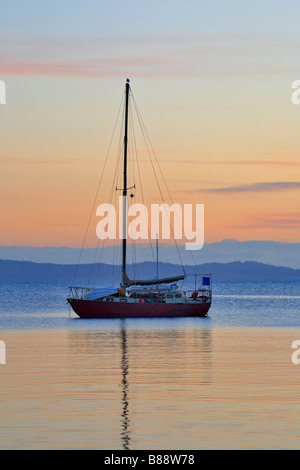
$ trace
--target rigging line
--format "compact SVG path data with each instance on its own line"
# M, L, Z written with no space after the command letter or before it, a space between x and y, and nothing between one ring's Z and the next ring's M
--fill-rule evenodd
M154 151L153 149L153 152L159 169L169 196L171 201L172 205L174 205L173 199L167 185L164 177L158 160ZM188 250L193 260L195 266L198 272L198 274L200 274L199 269L196 263L192 250ZM183 231L183 229L181 221L176 211L175 210L176 215L181 227L182 233ZM150 144L151 146L151 141Z
M115 240L113 244L113 257L112 272L111 274L112 278L112 282L113 282L115 275L116 266L119 254L119 250L118 249L119 245L117 242L117 240ZM117 191L115 191L114 195L114 199L115 207L117 207Z
M121 259L121 245L118 243L116 243L116 260ZM120 276L120 265L117 264L117 261L116 263L113 275L113 280L116 276L116 271ZM119 283L121 280L119 276L118 281ZM117 269L118 267L118 271Z
M136 138L133 123L133 115L132 117L132 121L133 137L133 141L135 152L135 156L137 164L137 169L140 187L141 189L141 193L143 204L145 216L147 215L143 188L141 177L139 161L136 140ZM148 237L151 251L153 260L155 263L155 259L153 245L151 241L150 230L149 223L148 226ZM148 220L148 215L147 217L147 222Z
M136 268L137 268L136 263L136 241L134 238L130 244L131 264L133 272L133 279L137 279L136 274L137 273ZM129 207L134 203L131 201L129 201Z
M115 243L113 243L112 248L112 259L111 276L113 280L114 275L115 263L115 259L116 247ZM115 190L114 197L114 202L116 208L116 192Z
M141 120L146 134L154 156L157 165L164 183L170 199L172 204L173 206L174 204L173 199L169 189L160 165L151 141L149 136L145 125L143 121L143 119L140 113L139 112ZM197 265L193 254L191 250L189 250L191 256L193 260L195 266L198 272L198 274L200 274L199 269ZM178 220L180 224L182 231L183 229L182 224L180 220L176 211L175 212ZM134 102L134 97L133 100Z
M104 248L105 243L105 239L102 239L102 245L100 249L100 258L96 264L96 261L98 254L100 242L100 239L98 238L97 246L95 252L93 261L92 265L88 282L89 285L92 281L94 271L96 268L96 273L94 279L94 285L96 285L97 280L101 261L102 259ZM115 177L113 180L113 184L111 188L108 203L109 204L108 219L110 216L110 211L113 193L113 189L115 181ZM117 159L116 167L118 164L119 159Z
M93 262L91 268L88 284L92 283L92 280L94 269L96 269L96 273L94 279L94 285L96 286L97 279L101 261L102 259L104 248L105 243L105 239L102 239L102 245L100 249L100 258L96 264L96 261L99 249L100 241L99 237L98 239L97 246L95 252ZM108 203L109 205L108 217L109 219L113 191L111 190Z
M102 259L104 248L105 242L105 238L101 240L102 241L102 245L100 249L100 257L97 263L96 260L98 253L100 242L100 239L98 239L96 251L94 257L93 263L88 282L88 284L92 283L92 280L94 269L96 269L96 272L94 278L94 286L96 286L100 266ZM110 209L111 199L110 197L108 205L109 203L108 219L110 216Z
M109 201L108 202L109 205L108 220L110 216L111 211L110 213L111 203L113 198L113 194L116 193L115 189L117 181L118 174L118 170L120 163L122 150L121 137L121 130L120 132L119 141L118 152L116 162L114 175L109 197ZM100 266L102 260L105 242L105 239L103 239L102 242L101 250L99 259L97 265L96 272L94 280L95 284L96 284L98 277ZM97 248L94 259L94 264L92 268L93 272L94 267L96 263L96 258L99 246L99 239L98 241ZM89 283L92 277L92 272L91 273L89 280ZM122 120L122 125L123 123L123 118Z
M140 120L140 124L143 135L144 136L145 144L147 148L148 154L150 161L155 177L160 194L162 200L165 205L165 199L163 196L159 182L159 181L151 156L151 154L148 147L141 121ZM170 219L166 211L166 214L169 220L171 232L172 232L173 238L176 248L184 273L185 275L185 270L180 253L178 247L177 243L174 236L174 231L172 226L170 222ZM137 114L139 119L141 117Z
M102 245L100 255L100 259L98 262L97 270L95 267L97 263L96 264L96 260L98 253L100 243L100 239L98 238L97 246L95 252L93 261L92 265L88 282L88 286L92 281L93 273L94 269L96 269L96 274L94 280L95 285L97 281L98 274L99 268L100 263L102 259L103 252L105 241L105 239L102 240ZM109 199L109 203L108 201L109 206L108 219L110 215L110 206L112 199L112 195L113 193L112 188L110 194Z
M121 101L115 122L112 134L109 145L104 164L96 192L91 212L89 218L83 241L80 252L78 261L73 278L72 284L74 284L77 274L78 269L81 259L86 240L91 221L93 214L100 187L102 182L103 177L111 147L115 131L124 100L124 93L123 93Z
M113 282L116 275L115 273L116 273L117 262L120 258L120 245L118 239L116 239L113 246L113 261L112 278L112 282ZM115 203L115 207L117 207L117 191L115 191L114 198Z
M134 129L133 122L132 109L131 100L129 100L129 119L131 124L129 127L130 136L128 140L128 159L131 165L132 172L133 178L133 182L135 185L135 177L136 179L135 171L134 152L133 144L134 140Z
M123 137L122 133L125 116L125 111L123 108L123 111L120 129L119 137L118 150L115 168L113 179L113 181L110 192L109 199L109 204L111 204L115 188L116 188L118 181L118 171L120 163L122 151L122 147ZM96 273L95 278L95 285L97 281L103 254L105 242L105 240L103 240L99 259L97 265ZM95 255L94 262L96 262L96 258L99 246L99 241L98 239L97 249ZM124 101L124 99L123 98L122 105ZM92 273L91 273L90 278L91 280L91 277ZM124 95L125 97L125 92ZM108 216L109 218L109 213ZM93 266L92 269L93 271Z
M198 264L197 265L196 261L194 257L194 255L192 251L193 250L189 250L194 262L195 267L198 273L198 275L201 275L201 272L200 272Z
M95 268L96 262L97 253L99 248L100 243L100 239L98 239L96 251L94 257L94 258L91 269L90 274L88 281L88 286L92 285L92 275ZM93 285L95 289L96 287L96 279L95 280ZM102 247L103 249L104 241L104 240L102 240Z
M135 181L134 149L133 145L134 139L133 135L134 131L132 111L132 107L131 100L129 100L129 106L128 115L130 122L129 130L128 149L128 160L131 166L131 170L133 177L133 182L135 186ZM136 240L132 239L130 244L127 244L127 247L130 248L131 261L133 269L133 279L136 279ZM130 197L128 200L128 213L130 213L130 209L133 205L133 199Z
M123 111L120 129L119 136L118 150L117 155L114 174L111 189L109 195L109 199L108 203L110 204L112 200L113 192L113 188L114 190L116 183L117 185L117 174L120 160L121 156L122 129L124 121L124 105L123 107ZM103 241L100 254L100 259L98 263L102 260L102 257L105 241L104 239ZM96 250L96 252L94 258L94 264L96 263L96 258L98 253L99 245L99 239ZM98 275L100 264L98 264L97 270L96 272L95 283L98 276ZM123 96L122 104L124 103L124 99L125 93ZM94 265L92 267L92 271L93 273ZM92 276L92 273L90 274L90 280ZM120 115L120 111L119 109L119 113Z
M146 137L145 139L145 134L146 134L148 141L150 145L157 164L162 176L169 195L170 196L170 192L169 191L157 160L157 158L152 145L141 116L133 96L132 97L132 98L136 111L141 128L142 133L144 138L151 164L155 177L161 197L165 205L165 201L163 196L162 193L159 182L151 156L151 154L148 147ZM173 238L181 265L185 275L186 274L184 265L179 250L178 245L175 239L174 235L174 231L172 227L171 223L170 223L170 227L172 232ZM172 203L172 198L170 197L171 201ZM166 212L167 216L169 215Z
M157 156L152 144L145 125L141 116L140 114L140 116L141 120L146 134L150 145L159 170L164 183L170 199L172 204L173 206L174 204L173 199L170 192L159 163ZM189 251L192 258L195 266L198 272L198 274L200 274L199 269L197 265L193 254L191 250L187 250ZM182 224L178 215L176 211L174 211L180 224L182 231L183 229Z

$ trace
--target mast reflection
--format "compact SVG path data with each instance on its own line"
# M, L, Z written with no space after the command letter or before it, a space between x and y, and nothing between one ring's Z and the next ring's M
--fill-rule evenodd
M123 448L126 450L130 450L130 433L129 404L128 399L129 385L127 377L129 370L128 358L127 353L127 339L126 330L124 322L126 320L121 320L121 345L122 355L121 360L122 380L121 384L122 388L122 404L123 408L122 413L122 429L121 436Z

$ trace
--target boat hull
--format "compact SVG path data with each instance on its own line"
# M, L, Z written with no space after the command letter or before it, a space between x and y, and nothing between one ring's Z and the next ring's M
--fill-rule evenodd
M205 317L207 314L211 304L210 302L206 303L200 303L202 302L184 304L166 303L142 303L138 302L134 303L110 302L76 299L69 298L68 301L75 313L82 318L130 318L159 317Z

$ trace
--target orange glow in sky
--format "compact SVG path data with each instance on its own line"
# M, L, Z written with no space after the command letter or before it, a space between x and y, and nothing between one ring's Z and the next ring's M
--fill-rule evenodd
M0 106L1 131L0 158L0 212L1 220L0 245L63 246L81 246L124 89L125 78L130 76L133 94L141 113L174 202L205 204L205 241L209 243L227 238L249 240L300 241L300 142L299 135L300 107L291 103L291 83L299 77L297 39L300 35L295 12L296 4L283 18L279 6L274 6L271 17L261 2L253 2L252 7L229 2L225 11L223 2L216 2L225 22L217 23L211 6L190 5L191 12L179 6L172 14L172 23L167 30L161 18L166 18L168 10L165 5L158 18L158 3L148 7L147 19L142 19L140 10L131 29L110 29L113 22L113 7L107 6L101 10L101 28L96 28L94 17L100 6L92 2L94 10L81 10L77 4L65 31L62 24L69 11L54 1L47 19L41 11L32 10L34 3L30 1L26 8L22 6L14 26L15 7L7 6L7 25L3 35L3 58L0 69L0 76L7 86L7 104ZM142 147L138 142L139 163L144 181L143 191L148 203L158 202L159 196L154 180L150 178L149 163ZM108 202L117 151L112 148L97 203ZM97 245L96 230L97 220L94 213L87 245ZM136 193L140 192L139 183L129 176L129 185L137 184ZM234 20L234 9L239 10L240 26ZM187 14L190 19L189 28L183 21ZM43 21L36 22L35 15ZM60 9L59 21L56 9Z

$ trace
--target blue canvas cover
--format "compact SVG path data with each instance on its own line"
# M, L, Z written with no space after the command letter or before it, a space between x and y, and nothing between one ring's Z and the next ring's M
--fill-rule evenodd
M86 300L95 300L103 298L110 295L117 294L118 292L118 290L116 288L112 287L107 287L109 288L104 288L96 290L87 294L86 296Z

